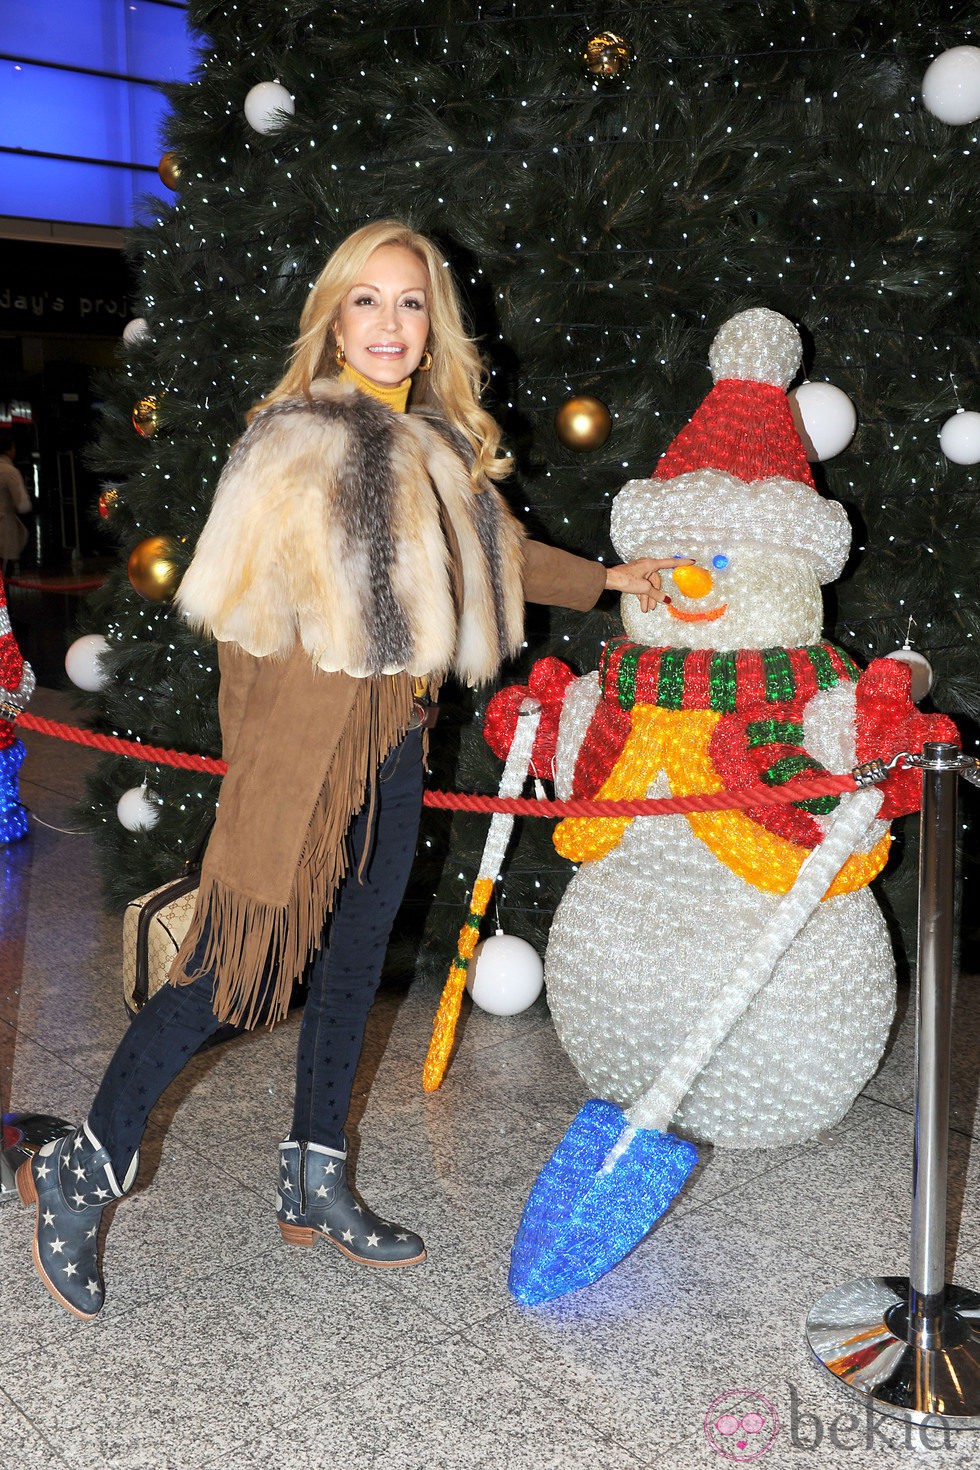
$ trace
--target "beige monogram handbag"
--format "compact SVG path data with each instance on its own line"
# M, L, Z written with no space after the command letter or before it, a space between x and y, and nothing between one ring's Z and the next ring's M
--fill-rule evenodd
M126 908L123 921L123 986L125 1003L131 1015L135 1015L167 980L172 962L190 924L196 901L200 873L196 871L168 883L130 902Z

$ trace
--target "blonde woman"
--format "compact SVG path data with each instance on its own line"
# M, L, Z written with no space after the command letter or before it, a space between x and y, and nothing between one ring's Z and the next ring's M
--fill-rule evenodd
M607 586L659 600L661 562L645 560L612 569L527 540L493 484L508 472L496 424L479 405L482 364L465 330L451 274L434 244L396 221L380 221L358 230L337 248L309 293L287 374L254 410L223 471L211 513L177 597L184 616L218 643L223 747L228 766L192 923L167 985L148 1002L124 1036L83 1125L22 1166L17 1179L24 1202L38 1205L33 1254L43 1282L79 1318L96 1316L105 1298L96 1245L101 1209L132 1187L147 1114L190 1056L224 1022L245 1028L284 1017L295 979L306 974L308 995L300 1027L293 1126L279 1150L277 1215L282 1237L296 1246L326 1239L357 1264L389 1268L421 1262L426 1252L418 1234L380 1218L352 1193L347 1179L345 1121L364 1028L414 854L423 786L423 736L429 703L449 673L470 684L489 680L521 644L524 599L588 610Z

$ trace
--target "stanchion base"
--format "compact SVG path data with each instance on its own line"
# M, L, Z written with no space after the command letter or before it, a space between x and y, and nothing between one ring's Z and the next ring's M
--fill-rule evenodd
M2 1118L3 1130L2 1149L0 1153L0 1205L18 1200L14 1177L21 1162L38 1151L46 1142L71 1130L71 1124L53 1115L26 1113L5 1113Z
M811 1351L826 1370L857 1394L872 1399L875 1411L916 1422L966 1429L980 1428L980 1294L950 1284L946 1288L946 1304L939 1332L940 1345L930 1349L915 1347L907 1339L909 1281L903 1277L860 1279L829 1290L812 1308L805 1327Z

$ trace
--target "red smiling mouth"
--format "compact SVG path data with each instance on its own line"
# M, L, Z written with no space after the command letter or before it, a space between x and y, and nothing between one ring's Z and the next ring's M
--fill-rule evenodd
M666 605L668 613L673 617L683 622L694 623L711 622L723 616L727 609L727 603L716 608L701 612L688 611L681 609L671 603Z

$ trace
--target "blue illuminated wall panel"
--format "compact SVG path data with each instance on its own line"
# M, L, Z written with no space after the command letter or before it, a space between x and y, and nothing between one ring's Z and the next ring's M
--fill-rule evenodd
M157 3L153 0L0 0L0 46L5 54L16 50L32 59L67 66L98 65L104 70L154 81L184 81L190 68L185 8L176 3Z
M160 187L155 168L162 150L161 127L168 105L155 83L187 79L196 59L183 6L165 0L0 0L0 215L124 227L134 222L140 194Z

